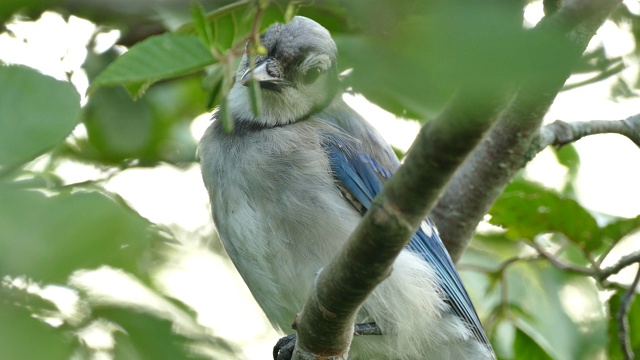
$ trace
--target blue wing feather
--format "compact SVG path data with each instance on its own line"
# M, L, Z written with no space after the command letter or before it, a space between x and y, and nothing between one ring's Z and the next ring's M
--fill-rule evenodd
M423 225L430 227L429 236L421 227L414 235L406 248L422 257L433 266L440 278L440 284L453 313L457 315L467 323L477 339L485 344L489 343L476 312L449 255L441 241L432 223L427 219ZM338 144L333 141L329 141L323 145L330 161L330 165L335 177L339 181L340 189L347 192L346 196L362 205L364 211L370 207L374 197L380 192L385 182L391 177L393 169L387 169L383 167L373 158L344 145Z

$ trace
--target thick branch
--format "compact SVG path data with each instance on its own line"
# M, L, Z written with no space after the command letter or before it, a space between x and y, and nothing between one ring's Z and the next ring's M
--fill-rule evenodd
M590 135L610 133L616 133L627 137L640 147L640 113L623 120L598 120L575 122L568 123L563 121L556 121L542 128L540 132L539 140L536 144L536 152L541 150L550 145L562 146Z
M459 94L442 114L424 126L409 152L406 160L377 197L338 256L320 273L295 327L299 334L293 359L316 359L321 358L346 359L353 332L353 324L358 309L375 287L389 275L394 260L417 229L430 209L436 202L439 194L458 166L479 141L492 122L501 102L497 99L482 99L464 94Z
M515 96L509 106L505 109L485 140L471 155L456 174L431 215L454 261L458 259L467 245L478 224L514 175L531 158L530 145L537 136L544 116L562 86L570 74L570 67L555 69L557 76L542 82L532 79L529 83L521 84L520 90ZM565 6L543 21L535 30L539 32L553 30L566 37L566 48L571 49L571 61L577 61L591 38L610 13L620 4L621 0L577 0L567 2Z

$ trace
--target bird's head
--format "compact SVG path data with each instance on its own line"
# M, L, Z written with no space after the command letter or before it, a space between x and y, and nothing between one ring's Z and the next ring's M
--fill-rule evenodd
M310 115L323 109L332 101L338 91L338 78L336 61L337 53L336 45L327 30L315 21L297 15L289 24L272 24L261 37L261 43L266 49L266 55L255 56L255 67L252 71L246 52L243 57L236 74L235 83L229 95L229 104L234 120L251 122L256 125L268 127L284 125L305 119ZM252 113L250 95L248 87L250 79L257 81L261 89L262 111L257 117Z

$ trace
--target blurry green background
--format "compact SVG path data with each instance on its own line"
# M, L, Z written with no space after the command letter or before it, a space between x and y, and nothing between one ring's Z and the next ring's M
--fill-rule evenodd
M0 3L0 236L0 359L266 359L279 335L272 330L230 264L214 233L195 157L196 143L209 122L211 110L222 100L233 65L225 67L218 57L230 56L229 48L242 49L258 6L255 2L202 1L199 6L187 6L184 1L6 0ZM605 266L640 247L640 190L640 150L624 137L600 134L558 150L548 149L539 154L503 193L458 266L500 359L621 359L614 318L621 294L634 276L634 266L609 279L613 282L606 290L588 278L560 271L537 257L525 243L534 239L551 252L561 248L563 262L586 266L585 249ZM272 2L266 7L260 27L300 14L313 18L331 31L339 47L341 70L353 69L343 80L347 101L368 118L400 153L407 150L420 125L436 114L461 85L483 95L514 84L544 81L567 64L566 52L551 32L532 39L528 32L543 16L543 1L443 2L322 1L312 5ZM621 119L639 112L637 39L640 34L640 2L626 0L598 32L545 120ZM640 353L640 303L636 300L629 313L632 347Z

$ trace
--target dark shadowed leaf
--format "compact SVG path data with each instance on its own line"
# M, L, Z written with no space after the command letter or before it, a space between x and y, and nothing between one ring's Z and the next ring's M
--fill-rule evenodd
M121 161L126 158L136 158L143 157L149 152L153 142L154 121L151 108L145 98L134 102L124 89L115 87L97 89L92 95L84 109L84 122L87 128L89 141L100 154L99 159L115 162Z
M514 346L513 351L516 359L521 360L552 360L551 356L531 337L521 329L516 327Z
M33 278L44 281L64 282L70 273L78 269L87 268L94 268L104 264L123 269L143 277L146 273L142 270L141 261L149 243L151 234L148 221L133 211L102 193L78 191L73 193L45 194L38 191L21 190L10 187L2 187L0 191L0 274L19 275L25 274Z
M78 93L70 83L59 81L26 67L18 66L0 66L0 166L14 166L29 161L54 147L63 141L71 132L79 120L80 100Z
M620 309L622 296L622 292L618 292L611 297L608 303L609 316L608 325L608 333L609 337L608 352L609 359L623 359L621 344L619 336L619 323L616 318L616 315ZM629 335L630 344L632 349L636 355L640 354L640 302L637 298L632 304L628 313Z

